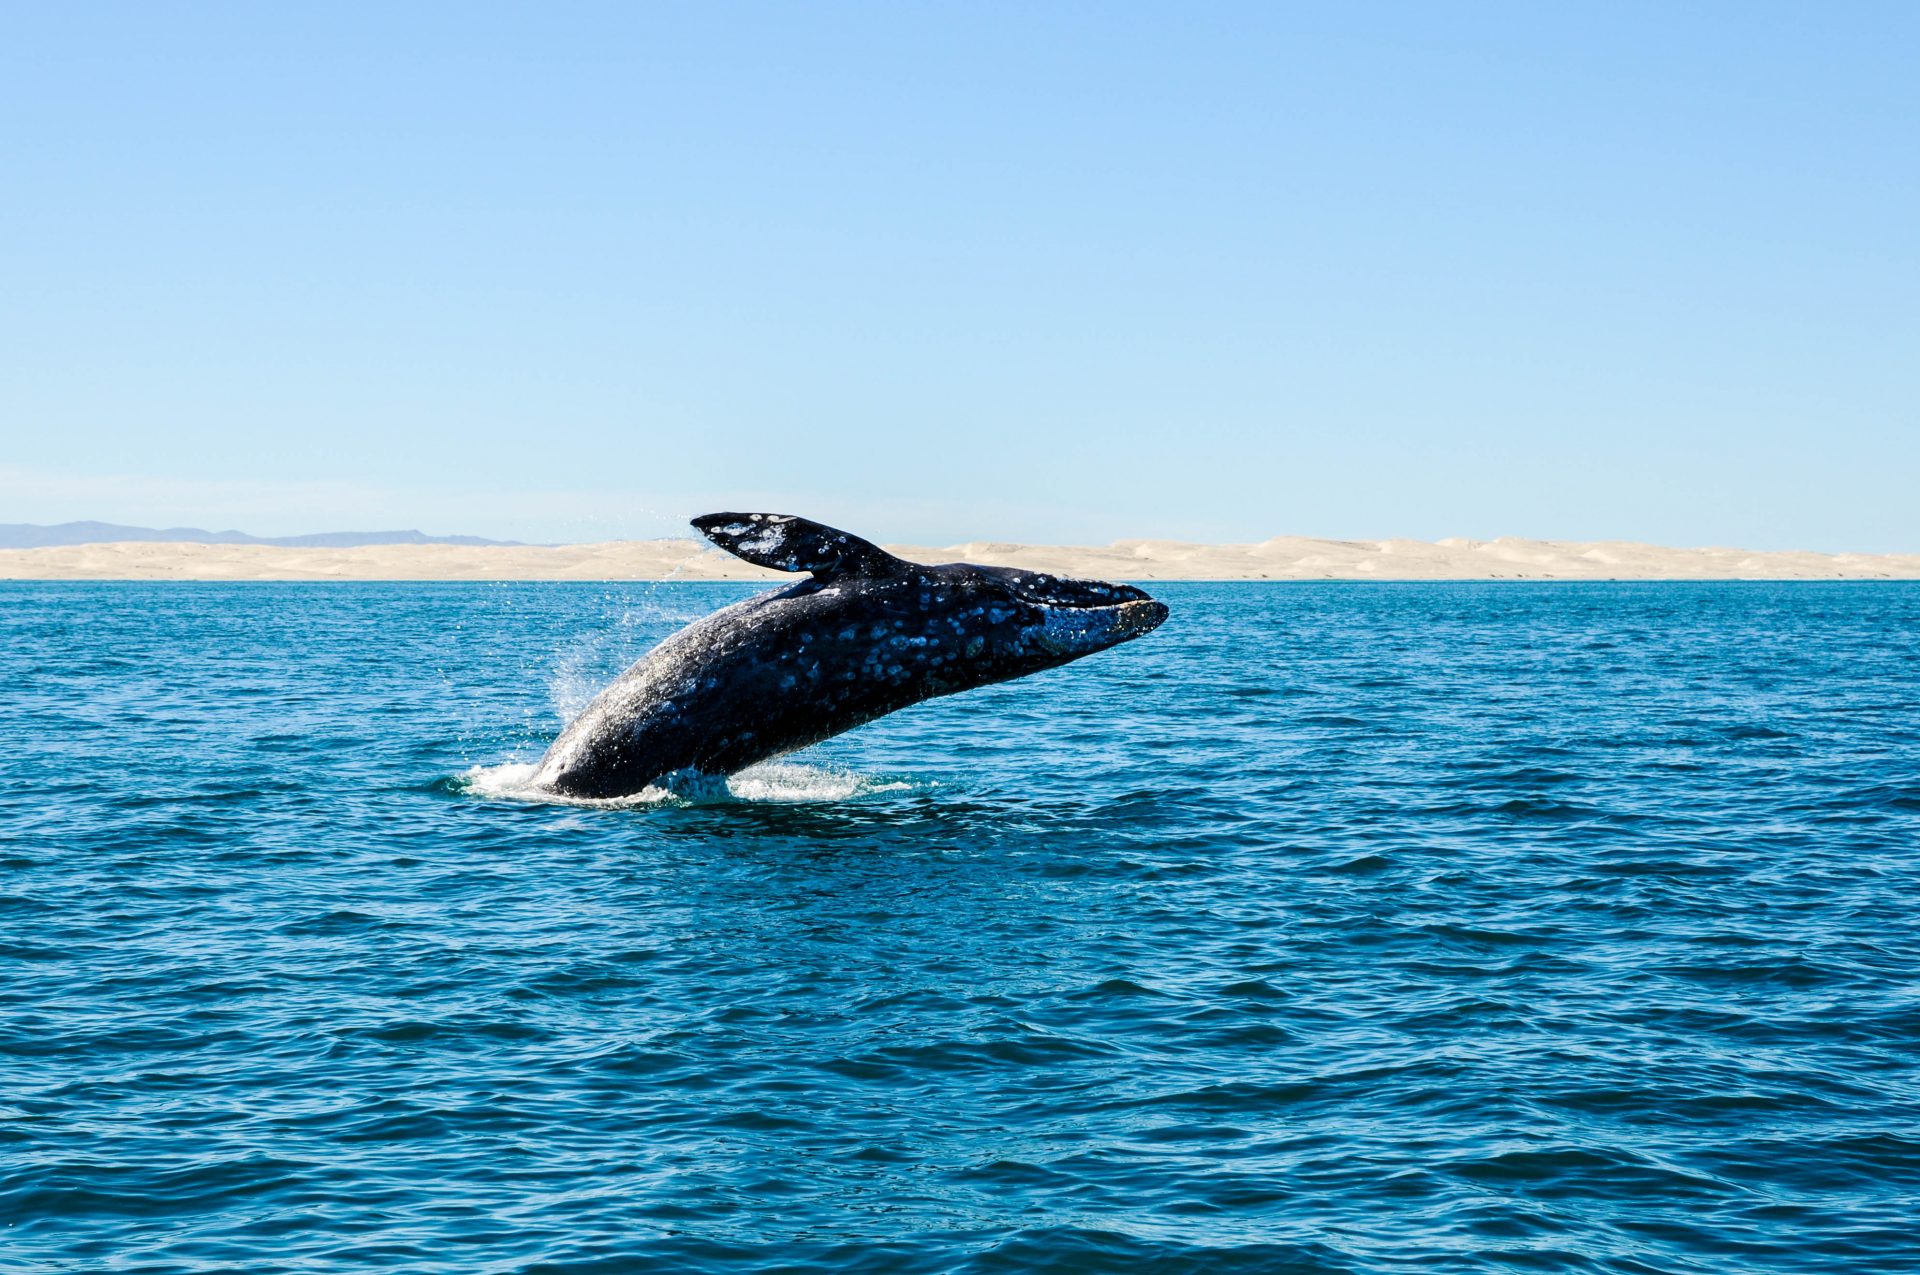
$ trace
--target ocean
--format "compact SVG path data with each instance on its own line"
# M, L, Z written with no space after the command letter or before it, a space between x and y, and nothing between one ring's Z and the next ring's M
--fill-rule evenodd
M688 800L598 806L527 801L512 781L595 690L674 628L752 590L731 584L0 584L0 1270L11 1272L1308 1272L1898 1272L1920 1262L1920 584L1181 584L1148 586L1173 609L1161 631L1057 671L913 708Z

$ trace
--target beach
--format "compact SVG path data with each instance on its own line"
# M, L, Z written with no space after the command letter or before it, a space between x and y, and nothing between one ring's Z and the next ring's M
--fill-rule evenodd
M1859 580L1920 579L1920 554L1876 554L1667 547L1624 541L1571 542L1528 539L1340 540L1287 536L1252 544L1204 544L1165 540L1122 540L1095 547L976 542L946 546L886 545L890 552L921 563L968 561L1078 577L1135 580ZM341 549L183 543L125 542L0 551L0 579L235 581L712 580L778 579L783 574L755 567L690 538L547 546L386 545Z

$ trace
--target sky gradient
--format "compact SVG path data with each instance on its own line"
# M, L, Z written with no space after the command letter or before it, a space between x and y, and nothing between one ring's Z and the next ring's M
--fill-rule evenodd
M87 518L284 533L400 526L541 541L677 534L686 516L716 507L799 512L885 540L1522 536L1863 550L1920 549L1920 7L1889 4L845 5L52 5L0 4L0 522Z

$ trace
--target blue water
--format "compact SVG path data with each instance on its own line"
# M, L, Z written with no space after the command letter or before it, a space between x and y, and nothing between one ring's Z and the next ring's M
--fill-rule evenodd
M1920 585L1171 585L1162 631L1065 669L909 710L700 799L603 808L522 800L513 780L586 696L664 633L743 592L733 585L0 585L0 1270L13 1271L808 1272L1883 1272L1920 1267Z

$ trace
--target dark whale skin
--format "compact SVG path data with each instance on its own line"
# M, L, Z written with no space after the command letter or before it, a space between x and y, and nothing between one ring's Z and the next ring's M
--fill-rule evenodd
M1166 618L1167 608L1137 588L971 564L929 566L905 562L845 533L782 515L720 515L694 520L716 542L753 562L814 571L813 578L727 606L668 637L607 688L560 734L535 770L533 786L561 796L619 798L683 774L721 776L821 741L914 703L1051 668L1150 632ZM743 525L756 535L727 537L723 530Z

